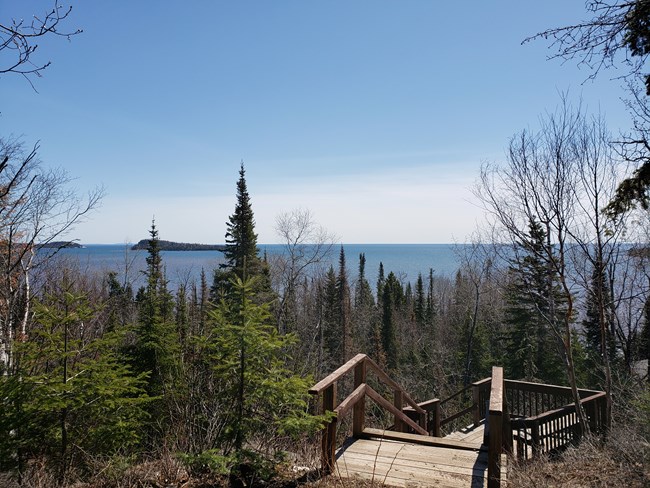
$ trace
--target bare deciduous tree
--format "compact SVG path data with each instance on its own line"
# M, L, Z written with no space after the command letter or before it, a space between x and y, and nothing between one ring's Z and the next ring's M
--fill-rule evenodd
M293 332L298 322L297 298L298 286L310 269L321 263L330 256L336 239L334 235L329 232L315 221L310 211L305 209L296 209L279 215L276 219L275 231L282 241L283 253L273 259L272 267L280 297L280 302L277 312L278 329L282 332Z
M48 260L59 248L43 249L70 231L92 210L98 206L103 194L101 187L90 192L82 199L69 185L71 179L64 171L57 169L45 169L37 157L38 145L27 151L21 141L0 139L0 368L6 373L10 373L13 364L12 355L14 341L27 339L30 313L31 289L30 275L35 266Z
M11 73L21 75L33 86L31 77L35 76L40 77L43 70L50 66L51 62L34 62L33 57L38 47L39 40L53 36L61 36L69 39L73 36L81 33L82 29L65 30L61 28L72 11L72 6L61 6L58 0L53 0L51 7L40 15L33 15L30 20L12 18L5 21L0 21L0 76Z
M549 283L548 312L544 318L561 343L563 358L581 426L586 433L588 427L577 389L572 341L573 323L576 312L576 288L575 271L571 264L571 253L576 246L593 252L594 244L598 244L594 261L603 260L606 233L599 206L607 201L604 197L601 202L600 192L604 191L600 165L608 166L614 163L605 150L607 141L602 139L602 129L587 120L581 108L573 109L564 98L559 110L542 118L540 130L535 133L525 130L511 139L506 163L502 166L484 165L476 192L500 232L497 237L503 242L514 244L528 242L527 228L530 222L538 222L543 227L547 241L536 257L547 266L549 279L555 275L560 288L564 314L558 314L558 304L552 291L553 283Z

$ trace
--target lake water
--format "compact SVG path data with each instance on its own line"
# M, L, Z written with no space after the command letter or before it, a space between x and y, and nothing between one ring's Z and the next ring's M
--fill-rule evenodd
M348 274L352 282L357 279L358 273L359 253L365 253L366 261L366 276L373 287L377 279L379 264L383 263L386 276L392 270L405 282L415 283L419 272L426 277L431 267L438 276L452 277L458 268L458 260L454 251L455 245L447 244L344 244ZM130 245L119 244L115 245L88 245L80 249L64 249L59 252L58 259L64 259L89 273L104 274L110 271L116 271L122 282L124 276L137 287L143 283L141 270L146 269L146 251L131 251ZM202 268L207 273L209 284L212 279L212 272L219 264L224 262L222 253L218 251L163 251L162 255L170 288L175 289L180 283L198 281ZM266 251L270 261L275 256L283 252L283 245L262 245L258 246L262 254ZM333 247L325 266L333 265L337 271L340 246Z

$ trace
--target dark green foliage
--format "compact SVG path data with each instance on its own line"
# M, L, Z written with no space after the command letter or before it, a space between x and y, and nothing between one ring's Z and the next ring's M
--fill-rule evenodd
M429 268L428 283L426 303L426 322L429 326L433 326L434 322L434 318L438 312L436 300L434 292L434 274L433 269Z
M0 395L3 413L0 417L0 468L15 471L25 470L27 461L43 456L51 463L52 470L58 473L59 482L64 482L69 466L83 466L95 456L109 456L125 449L131 449L138 443L140 425L146 417L145 407L149 400L144 390L147 375L134 375L128 365L123 363L116 352L124 334L118 331L107 333L100 337L92 335L92 324L98 314L85 296L66 291L60 295L47 297L44 303L36 304L35 319L29 340L21 343L18 348L19 368L15 375L0 377Z
M136 298L139 308L139 315L135 331L135 341L128 353L129 359L135 371L140 374L147 374L149 378L146 387L147 394L156 399L149 404L150 421L148 432L149 442L156 443L165 434L161 431L167 424L168 405L175 393L175 383L179 377L181 350L180 336L173 318L174 299L167 289L167 284L163 272L162 258L158 244L158 233L152 221L145 275L147 279L146 287L140 289Z
M517 253L519 257L511 264L509 272L510 277L506 293L507 302L506 319L507 329L505 337L505 372L507 377L515 379L539 379L549 383L562 384L566 381L557 338L551 327L561 322L564 311L564 302L559 287L556 274L544 258L549 252L545 231L539 223L534 221L530 223L528 237L525 241L519 243Z
M629 10L626 15L626 23L624 35L624 44L628 49L631 55L636 57L643 58L647 57L650 52L650 4L644 0L637 0L629 4ZM646 94L650 96L650 75L644 75L646 88Z
M365 254L361 253L359 256L359 274L355 291L355 299L354 304L357 309L365 309L373 305L374 305L374 298L372 294L371 288L369 283L365 276L365 267L366 261Z
M378 305L383 297L383 288L385 281L385 276L384 267L382 262L380 262L378 272L378 277L376 287L376 293L377 299Z
M339 271L336 282L336 286L338 302L338 331L341 335L342 357L342 361L347 361L350 357L351 337L353 334L351 320L351 308L349 282L347 276L346 262L344 248L341 246L339 257Z
M214 274L210 297L213 302L217 303L222 299L227 299L232 290L231 285L235 277L244 280L250 277L261 277L255 282L258 289L254 290L255 298L259 303L270 302L273 298L270 282L270 272L268 264L258 257L257 239L254 216L245 178L245 170L242 162L239 173L240 177L237 183L237 201L234 212L226 222L225 247L222 251L226 262L221 264Z
M337 278L333 267L331 265L325 279L325 284L323 292L324 296L322 310L321 326L323 343L323 348L325 352L326 363L333 366L342 363L343 357L343 338L339 329L340 322L339 317Z
M311 378L296 376L285 365L286 349L296 340L294 335L280 335L275 327L269 326L270 316L268 304L256 305L251 299L255 284L253 278L244 282L235 278L232 284L239 305L235 309L228 301L223 301L210 315L212 329L209 344L214 373L222 386L221 395L227 410L218 413L226 416L226 426L220 444L226 455L233 451L241 451L251 438L267 439L271 436L282 435L291 436L315 429L321 425L321 420L308 414L308 389L312 382Z
M647 210L650 208L650 197L648 193L648 188L650 188L650 162L643 162L634 172L632 176L624 180L619 184L614 197L606 207L606 211L609 216L613 218L621 215L634 208L636 204L640 205L642 209Z
M362 352L367 353L376 358L374 347L376 318L376 313L375 302L371 287L365 275L365 269L366 261L365 256L362 252L359 257L359 273L355 289L354 308L352 312L353 321L355 328L355 333L352 339L353 346L352 355L356 352Z
M106 284L108 288L108 296L109 300L107 305L108 321L108 326L109 330L113 330L126 327L131 321L135 313L135 304L133 298L133 291L131 285L127 283L124 286L117 281L117 273L113 272L108 272L106 279Z
M224 266L233 272L235 276L243 280L245 271L249 273L258 259L257 236L254 229L255 223L245 178L245 170L242 162L239 173L240 177L237 183L237 204L233 213L226 224L226 246L223 252L226 262Z
M427 309L427 305L425 295L424 285L424 281L420 272L416 283L415 296L414 314L416 323L421 327L423 327L426 321L427 315L426 313Z
M389 369L396 369L399 363L399 354L397 338L397 314L401 310L404 299L404 293L401 285L393 272L390 272L383 286L381 336L381 342L386 364Z

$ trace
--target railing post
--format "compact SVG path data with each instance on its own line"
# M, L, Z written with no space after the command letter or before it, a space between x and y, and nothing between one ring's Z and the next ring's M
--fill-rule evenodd
M436 437L441 437L441 406L440 399L434 403L433 413L434 417L432 423L432 435Z
M541 449L540 426L538 421L534 421L531 427L531 432L532 454L532 458L538 457Z
M597 433L599 429L598 424L598 407L597 402L591 401L586 404L582 404L588 419L589 430L593 433Z
M480 385L472 384L472 390L473 412L473 420L475 429L479 425L481 420L480 411Z
M489 421L488 476L488 488L496 488L500 487L501 473L501 457L503 450L503 435L504 393L503 367L493 367L490 397L490 403L488 413Z
M322 470L326 473L331 473L334 471L335 459L336 435L337 419L335 418L329 423L328 423L323 431L322 438ZM323 390L323 402L322 409L324 414L329 411L334 411L336 403L336 383L334 383Z
M364 431L365 411L365 396L355 404L353 408L353 436L358 437ZM366 376L367 372L366 367L366 361L364 360L355 366L354 375L354 387L355 389L366 382Z
M609 417L610 413L610 409L608 407L608 401L607 397L602 397L599 402L600 409L601 435L604 438L609 435L608 429L609 429L611 424L611 420Z
M403 407L403 396L401 390L395 389L394 392L394 401L393 405L401 412ZM403 423L399 417L395 415L394 420L394 430L398 432L402 432L406 429Z

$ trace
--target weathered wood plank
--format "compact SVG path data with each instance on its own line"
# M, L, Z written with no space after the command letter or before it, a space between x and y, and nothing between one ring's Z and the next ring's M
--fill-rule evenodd
M354 445L347 448L341 455L345 456L349 454L356 455L366 455L374 457L385 458L392 460L398 457L420 462L431 462L440 464L462 466L472 466L476 464L486 465L487 461L486 456L482 453L435 447L414 446L401 444L401 445L387 447L384 442L378 450L379 441L365 441L371 443L370 445Z
M362 432L362 437L367 438L372 438L374 437L397 441L413 443L423 445L446 447L465 450L474 450L478 451L481 447L481 443L474 443L455 440L408 433L402 433L377 429L367 428Z
M480 476L433 470L418 470L393 464L385 463L378 463L374 465L369 465L363 462L358 462L351 460L345 464L341 463L337 463L337 472L347 477L355 475L367 479L373 479L387 484L391 483L386 479L390 477L393 480L400 480L411 483L420 483L426 486L440 486L461 487L466 488L472 486L480 486L485 483L484 478Z
M454 460L449 456L442 456L438 459L430 459L426 456L422 456L423 459L415 459L411 457L395 456L394 458L390 456L374 455L371 453L351 452L347 452L338 460L345 462L352 460L366 463L373 466L375 463L407 467L423 470L434 470L475 476L480 475L482 476L487 466L482 460L475 460L473 464L471 460Z
M487 470L487 453L483 451L462 450L437 446L419 445L383 439L357 439L340 451L334 476L351 479L358 478L392 486L425 487L446 486L450 488L482 487L486 486ZM506 472L506 457L502 456L503 468L501 474L504 481Z

